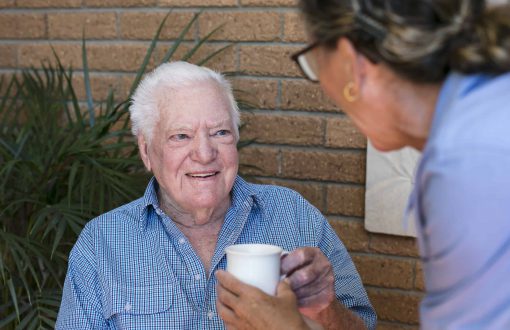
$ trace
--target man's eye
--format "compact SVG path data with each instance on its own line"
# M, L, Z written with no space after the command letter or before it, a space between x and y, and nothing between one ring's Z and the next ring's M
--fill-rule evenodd
M226 136L230 134L230 131L228 130L220 130L216 132L215 135L218 136Z
M186 134L176 134L172 135L170 139L176 141L182 141L187 139L190 137Z

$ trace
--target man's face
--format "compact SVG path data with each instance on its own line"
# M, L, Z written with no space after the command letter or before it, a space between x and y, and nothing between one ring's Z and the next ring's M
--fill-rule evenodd
M159 121L156 125L151 142L148 145L143 137L139 135L139 142L142 158L147 168L153 172L160 186L160 203L168 203L179 211L187 213L197 209L214 209L229 204L230 194L238 169L238 156L234 131L234 124L230 115L230 104L224 92L215 83L208 81L159 94L158 106L160 113Z

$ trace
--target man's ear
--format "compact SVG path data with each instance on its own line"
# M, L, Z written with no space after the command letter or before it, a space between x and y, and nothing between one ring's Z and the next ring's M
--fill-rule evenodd
M148 152L148 144L143 134L139 133L137 137L139 150L141 158L145 166L148 171L151 171L151 167L150 160Z

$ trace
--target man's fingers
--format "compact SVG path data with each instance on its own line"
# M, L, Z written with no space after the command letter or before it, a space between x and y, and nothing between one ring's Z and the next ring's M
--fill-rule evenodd
M282 259L281 270L287 273L286 281L290 286L293 291L294 297L300 309L309 310L312 312L319 311L330 304L335 299L334 282L334 275L329 261L319 248L315 248L306 247L297 249L291 252L286 258ZM280 290L284 290L287 288L283 285Z
M294 290L313 282L317 277L322 276L324 272L331 271L331 265L325 255L317 248L306 247L304 248L300 248L293 251L284 259L282 259L281 266L281 272L291 278L291 285Z
M291 252L284 257L281 261L281 270L283 274L290 274L299 268L311 262L313 258L309 249L305 248L300 248Z
M287 277L290 281L292 288L296 291L303 287L310 287L314 286L314 283L320 280L325 279L330 271L331 273L331 268L326 266L324 267L318 267L318 265L309 264L295 271Z
M334 276L332 271L324 271L319 274L313 275L313 279L309 278L305 278L305 280L300 279L299 274L296 274L294 278L293 277L289 278L292 287L294 291L299 298L308 296L313 295L325 290L334 290Z
M331 291L327 290L329 291L324 291L305 297L298 299L298 308L306 308L321 309L329 305L335 298L335 294Z

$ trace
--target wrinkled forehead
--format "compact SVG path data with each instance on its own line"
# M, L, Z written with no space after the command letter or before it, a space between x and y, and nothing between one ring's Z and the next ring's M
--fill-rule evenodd
M227 93L221 85L212 80L205 80L174 87L168 87L160 86L155 94L157 98L157 106L161 119L165 118L167 120L193 120L197 121L202 120L206 120L211 122L228 121L233 122L231 105Z

